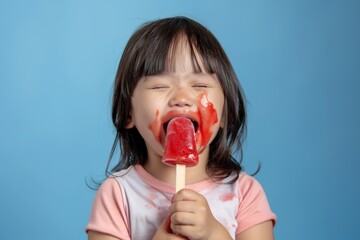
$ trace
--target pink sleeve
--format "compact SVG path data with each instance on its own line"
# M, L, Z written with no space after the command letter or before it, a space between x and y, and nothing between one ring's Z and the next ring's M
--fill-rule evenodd
M86 232L90 231L94 231L110 235L123 240L130 240L129 231L129 224L127 219L121 190L119 185L115 179L110 177L103 182L96 194L91 213L89 222L86 228Z
M276 216L271 210L267 199L264 191L259 182L252 177L246 174L242 174L239 179L239 194L240 198L238 210L236 217L238 224L236 235L251 227L266 221L272 220L274 225L276 221Z

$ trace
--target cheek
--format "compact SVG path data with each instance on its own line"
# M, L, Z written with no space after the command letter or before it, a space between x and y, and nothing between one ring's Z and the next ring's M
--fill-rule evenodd
M222 100L223 101L218 101L214 103L214 106L216 110L218 118L220 120L220 124L223 118L224 110L224 101Z
M143 115L143 119L147 118L146 119L146 126L145 126L147 131L150 131L153 136L154 136L156 141L160 143L162 143L162 121L161 117L163 113L164 104L164 100L162 99L152 99L152 101L147 103L147 107L143 109L146 114L146 116Z
M151 121L154 121L154 117L156 116L156 111L160 108L161 100L152 97L147 94L144 94L140 96L134 96L133 98L132 105L135 122L138 124L144 124L146 121L148 125Z

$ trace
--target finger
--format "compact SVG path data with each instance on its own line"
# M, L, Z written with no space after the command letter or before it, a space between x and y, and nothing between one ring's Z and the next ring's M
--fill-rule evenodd
M190 225L179 225L171 224L172 231L178 236L181 236L185 238L183 239L188 239L188 237L192 234L190 233L194 233L194 227Z
M170 224L170 214L163 222L158 229L153 239L157 239L166 240L164 239L173 240L182 240L189 239L179 234L175 234L172 230Z
M172 235L171 240L187 240L190 239L185 236L179 235L181 234L175 235L176 234Z
M201 204L199 204L195 201L177 201L170 205L169 210L170 214L173 214L177 212L186 212L193 213L197 211Z
M179 201L196 201L204 199L204 197L200 194L199 193L194 191L190 189L182 189L173 196L172 201L173 203Z
M170 228L171 220L171 215L169 215L164 221L160 227L166 232L171 233L172 233L171 226Z
M171 215L171 225L195 225L196 223L196 218L194 214L185 212L177 212Z

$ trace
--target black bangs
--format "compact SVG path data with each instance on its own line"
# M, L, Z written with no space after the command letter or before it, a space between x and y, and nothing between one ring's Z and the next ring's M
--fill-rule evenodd
M176 65L177 53L181 51L183 47L187 47L186 51L190 51L192 66L195 72L199 72L204 71L212 74L220 72L219 65L225 59L219 59L218 56L224 56L218 42L211 32L201 25L194 21L185 17L163 19L159 22L155 21L144 25L140 28L147 31L138 30L137 34L143 37L138 39L137 50L135 55L136 61L134 72L139 77L159 74L165 71L172 71ZM200 68L201 62L203 65L203 69Z

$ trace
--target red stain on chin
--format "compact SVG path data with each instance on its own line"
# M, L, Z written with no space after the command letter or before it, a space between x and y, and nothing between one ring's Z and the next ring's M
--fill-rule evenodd
M233 193L227 193L223 195L220 197L220 200L224 202L231 201L235 198L235 194Z

